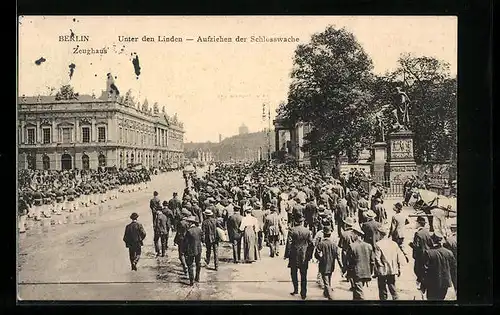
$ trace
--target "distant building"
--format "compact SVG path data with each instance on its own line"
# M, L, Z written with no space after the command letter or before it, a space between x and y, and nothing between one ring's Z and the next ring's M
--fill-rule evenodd
M194 155L193 160L199 162L212 162L214 161L214 157L211 151L198 149Z
M124 168L131 164L141 164L147 167L157 167L171 163L181 163L184 157L184 135L183 124L177 120L177 116L169 117L164 111L160 112L156 103L150 108L146 100L143 104L134 103L129 92L124 96L119 95L114 89L106 89L98 99L93 95L78 95L68 86L63 86L55 96L18 97L18 156L19 168L54 170L69 169L94 169L100 166L113 166Z
M239 135L248 134L249 132L249 131L248 127L244 124L242 124L239 128Z

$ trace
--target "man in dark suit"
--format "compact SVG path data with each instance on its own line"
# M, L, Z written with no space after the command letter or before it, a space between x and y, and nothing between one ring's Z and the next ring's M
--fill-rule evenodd
M174 228L177 228L177 226L182 218L182 215L180 214L182 207L182 202L179 198L177 192L174 192L173 195L172 200L171 198L168 202L168 208L172 210L174 217Z
M155 221L158 208L159 209L161 209L161 205L160 200L158 197L158 192L154 190L153 197L150 201L150 209L152 213L153 221L153 226Z
M203 222L201 228L204 236L203 241L206 247L206 256L205 261L208 266L210 264L211 254L213 251L214 265L214 269L217 270L218 268L218 247L219 239L217 231L217 222L212 211L208 208L204 213L206 218Z
M344 227L344 221L347 219L348 215L348 210L347 201L345 198L341 198L338 202L335 211L335 219L337 223L337 231L339 235L339 237L341 236L341 232Z
M360 200L359 194L355 186L351 186L351 187L348 193L346 194L347 204L349 208L349 216L353 217L357 219L356 217L358 209L358 204L359 198Z
M410 247L411 247L413 251L414 265L414 272L417 278L417 282L422 283L423 271L423 255L425 251L433 247L433 242L429 230L426 226L426 219L420 215L417 219L417 223L419 226L416 232L415 231L413 242L410 243Z
M242 233L239 229L242 219L241 212L241 208L236 202L234 205L234 214L229 217L227 223L227 228L229 240L232 244L233 254L234 263L237 263L241 261L241 249Z
M321 239L316 247L315 256L319 263L318 269L319 269L324 287L323 295L330 300L332 300L331 293L332 290L331 285L331 278L335 268L335 262L338 261L340 267L343 268L340 258L339 254L339 250L337 246L333 241L331 237L331 227L326 225L323 229L323 238Z
M164 257L165 253L168 235L167 218L160 208L159 210L158 208L154 224L154 244L156 253L156 257L160 257L160 250L161 252L161 256ZM158 245L159 241L160 241L161 246Z
M187 264L190 283L190 286L194 286L194 282L199 282L200 273L201 269L201 261L202 245L203 233L201 229L198 225L198 220L195 216L191 216L185 219L189 223L189 227L186 232L183 242L184 251L186 259L186 264ZM196 273L193 272L193 265L197 266L196 267Z
M301 282L300 293L302 300L306 299L307 293L307 276L308 264L312 257L314 247L312 231L302 225L304 220L304 216L298 216L294 222L295 226L289 231L286 247L284 259L289 259L288 267L291 269L291 277L294 289L291 295L295 295L298 294L298 271L300 271Z
M146 237L146 233L142 225L137 222L138 214L134 212L131 214L130 219L133 221L126 226L124 235L123 240L129 250L129 256L132 270L137 272L137 264L140 258L141 252L141 248L143 245L143 241Z
M305 207L304 213L305 217L305 226L309 228L313 234L314 235L316 235L316 224L318 217L318 207L316 203L313 198L309 197L308 202Z
M180 262L183 269L184 275L188 273L186 261L184 251L184 242L183 242L185 235L186 232L189 227L189 223L184 219L188 217L192 214L187 210L185 208L184 211L181 211L182 219L177 225L176 232L176 234L174 238L174 244L177 244L178 248L178 253Z
M264 211L261 209L261 205L259 201L258 201L254 203L252 212L252 216L256 218L259 225L259 229L257 233L257 242L259 252L262 248L263 240L263 235L264 215L265 217Z
M168 203L167 201L163 201L163 206L162 213L166 216L167 222L166 226L167 230L165 240L166 238L166 242L165 246L167 250L168 248L168 241L171 229L172 230L174 230L173 226L174 224L174 216L172 210L171 211L168 207Z
M372 245L373 248L375 248L375 244L380 240L379 230L380 230L381 225L382 224L373 219L376 217L375 211L369 210L364 213L365 214L367 221L361 225L361 228L364 233L364 241Z
M422 259L423 261L423 267L422 286L427 292L427 300L443 300L446 296L449 287L453 286L456 292L457 279L456 277L457 269L456 260L452 252L442 246L443 236L438 232L433 232L435 233L431 236L434 243L433 247L424 252Z

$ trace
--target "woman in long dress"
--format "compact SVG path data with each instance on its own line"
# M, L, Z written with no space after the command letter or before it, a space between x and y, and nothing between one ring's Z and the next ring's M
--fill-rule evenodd
M243 247L244 261L247 263L251 263L257 260L258 256L257 241L257 232L259 231L259 227L257 219L251 215L251 208L249 207L245 209L245 215L242 219L239 230L243 232Z

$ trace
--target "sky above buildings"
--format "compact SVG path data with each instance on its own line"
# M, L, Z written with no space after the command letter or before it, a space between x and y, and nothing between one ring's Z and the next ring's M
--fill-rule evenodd
M344 27L354 35L372 59L375 73L382 74L395 68L401 53L411 53L416 56L431 56L449 62L452 75L457 73L457 17L412 17L408 16L388 17L307 16L255 17L242 16L224 17L182 17L178 16L134 17L45 16L41 17L22 17L19 24L18 85L20 95L48 95L51 88L57 88L64 84L71 84L79 94L100 94L106 87L106 74L111 72L122 95L130 89L134 97L142 103L146 97L150 105L157 101L172 116L175 112L186 128L185 142L219 141L219 133L225 138L238 133L238 129L244 122L252 132L261 130L269 124L262 121L262 103L270 104L272 119L279 102L286 101L295 47L299 44L309 42L311 35L322 31L329 25ZM299 38L299 42L281 43L249 42L251 36ZM89 36L87 42L71 42L59 41L60 36L68 36L72 33L77 36ZM233 42L197 42L198 37L231 37ZM132 59L133 52L139 57L140 75L136 75ZM157 41L172 36L185 39L182 43L162 42ZM119 36L138 37L138 42L119 41ZM107 54L81 53L92 49L96 51L107 47ZM142 42L143 35L154 38L154 42ZM237 36L247 38L247 42L234 42ZM74 65L71 80L69 75L71 63ZM34 63L42 58L46 61Z

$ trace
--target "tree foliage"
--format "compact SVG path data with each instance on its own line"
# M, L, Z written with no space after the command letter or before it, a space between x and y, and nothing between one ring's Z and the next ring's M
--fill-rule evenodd
M352 34L344 29L337 29L330 25L324 32L313 35L310 43L298 46L295 52L294 67L291 75L292 79L286 106L287 117L294 121L299 120L309 122L313 127L311 131L306 137L307 143L303 148L319 158L336 157L343 153L352 155L363 146L371 142L372 134L368 131L372 129L372 123L369 118L372 111L372 95L370 90L372 78L372 61Z

